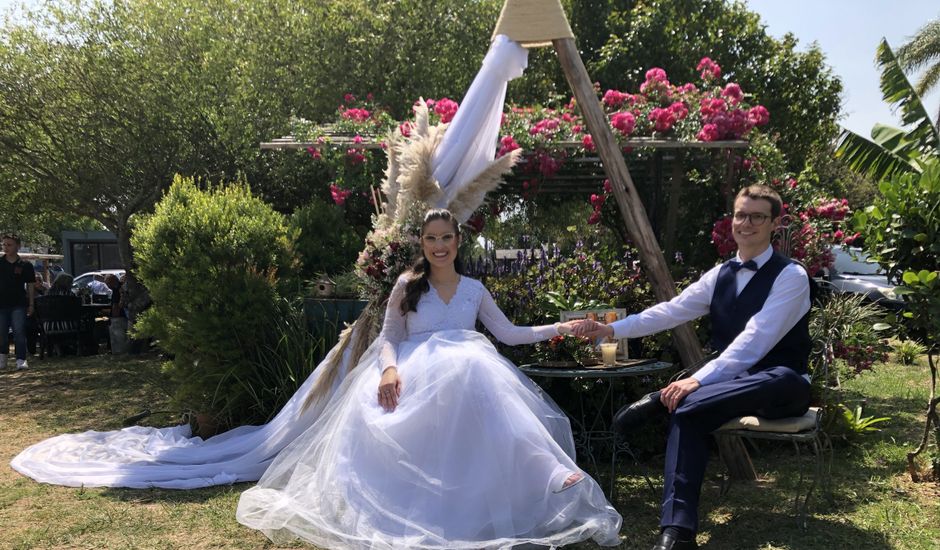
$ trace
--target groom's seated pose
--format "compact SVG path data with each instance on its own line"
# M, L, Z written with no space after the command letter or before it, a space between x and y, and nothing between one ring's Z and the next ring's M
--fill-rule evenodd
M677 381L620 410L614 418L615 429L623 436L656 411L671 413L666 454L660 537L652 550L681 550L697 548L695 537L698 526L698 503L708 455L708 434L733 417L752 414L767 418L779 418L804 414L809 405L810 393L807 366L811 345L808 329L808 314L810 307L810 281L800 264L772 251L771 235L780 222L782 204L779 195L768 186L754 185L740 190L734 204L733 237L738 246L738 257L712 269L675 298L607 326L584 320L575 331L588 336L641 337L671 328L710 313L713 349L721 353L712 361L689 377Z

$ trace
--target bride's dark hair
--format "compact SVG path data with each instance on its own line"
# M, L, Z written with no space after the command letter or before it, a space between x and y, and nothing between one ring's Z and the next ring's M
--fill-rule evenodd
M428 280L431 269L431 264L422 252L421 258L409 272L410 277L405 286L405 295L401 303L401 312L404 316L411 311L417 311L417 304L422 294L430 290L430 284ZM459 224L451 212L445 209L433 209L426 212L421 228L421 236L423 237L424 231L428 224L436 220L449 221L452 225L455 237L459 239L460 235ZM463 266L458 252L455 262L455 269L458 274L463 274Z

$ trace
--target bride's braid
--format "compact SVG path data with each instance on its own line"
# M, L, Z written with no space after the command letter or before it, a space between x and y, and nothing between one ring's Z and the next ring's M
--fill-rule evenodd
M405 294L401 303L401 312L403 316L412 311L417 311L417 305L422 294L430 290L429 278L431 270L431 265L428 259L422 253L421 258L409 272L409 279L405 286ZM431 222L439 219L451 222L454 230L455 238L460 238L460 229L457 220L450 211L443 209L432 209L427 212L422 223L421 232L422 236L427 225ZM463 274L463 267L459 255L455 259L455 269L458 274Z

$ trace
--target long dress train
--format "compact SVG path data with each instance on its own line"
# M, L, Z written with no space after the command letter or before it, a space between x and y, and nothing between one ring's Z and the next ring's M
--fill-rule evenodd
M276 455L314 422L329 400L325 397L306 410L302 410L303 403L320 374L316 369L277 415L269 423L259 426L242 426L205 440L191 435L189 425L160 428L136 426L114 431L88 431L81 433L60 435L38 442L19 453L11 462L12 469L41 482L67 486L189 489L259 479ZM340 348L334 348L323 361L330 361ZM340 372L331 391L336 390L344 374ZM339 365L348 365L344 359Z
M402 317L396 310L402 294L401 280L393 291L382 334L362 358L362 364L351 372L330 406L310 429L282 451L256 486L241 495L236 518L249 527L262 530L277 543L299 538L330 548L508 548L525 543L552 546L568 544L591 538L604 545L617 545L621 519L594 480L589 478L558 493L567 476L578 471L569 421L563 412L474 328L478 317L499 340L514 344L537 341L555 335L554 327L513 327L499 310L481 283L462 276L452 302L444 304L433 288L420 298L417 311ZM376 396L382 365L397 364L403 388L398 407L389 414L379 406Z

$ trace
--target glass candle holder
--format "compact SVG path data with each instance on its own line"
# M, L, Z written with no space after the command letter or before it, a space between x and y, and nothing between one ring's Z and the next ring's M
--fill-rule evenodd
M603 364L606 366L612 366L616 364L618 344L617 342L604 342L600 344Z

